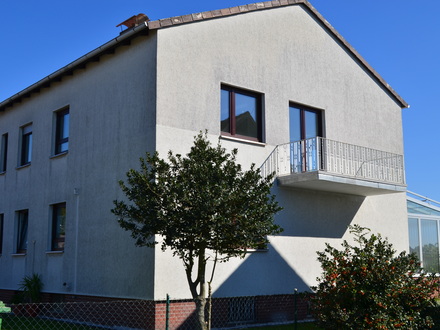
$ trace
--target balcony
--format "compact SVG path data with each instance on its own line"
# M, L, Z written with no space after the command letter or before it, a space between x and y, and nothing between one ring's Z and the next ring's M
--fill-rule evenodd
M269 156L261 167L261 171L264 176L274 172L280 186L304 189L334 192L364 196L379 195L406 191L403 155L396 154L327 139L319 137L278 145Z

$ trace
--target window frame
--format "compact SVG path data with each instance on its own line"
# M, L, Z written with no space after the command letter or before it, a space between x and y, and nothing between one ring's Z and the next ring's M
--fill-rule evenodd
M3 246L4 228L4 214L0 214L0 255L4 254L3 253Z
M232 137L242 139L254 141L259 142L264 142L263 139L263 94L258 92L248 90L241 88L223 84L221 85L220 102L220 111L222 115L223 98L222 93L224 91L228 92L229 98L228 110L229 116L229 132L223 131L221 125L222 121L220 115L220 131L222 136ZM236 111L237 107L236 100L236 94L239 94L255 98L256 102L256 113L257 135L256 137L249 136L245 135L237 134Z
M289 140L291 140L291 134L290 130L291 130L290 124L291 120L290 118L291 114L291 107L300 111L300 140L305 140L307 135L306 125L307 127L306 118L306 114L307 112L316 114L317 118L317 132L316 137L324 137L324 124L323 120L324 116L324 110L318 109L308 106L301 104L290 102L289 105ZM294 140L289 142L295 142Z
M54 204L51 205L51 232L50 251L57 251L61 252L64 251L65 242L66 222L67 208L65 202ZM60 221L59 221L61 215L63 223L62 225L64 230L63 235L59 230ZM64 215L59 213L64 209Z
M70 107L66 107L62 109L55 112L55 119L54 142L54 155L58 155L60 154L67 153L69 148L68 146L69 142L69 136L70 114ZM66 118L67 116L67 135L66 130L65 124ZM64 150L62 146L67 145Z
M32 158L32 140L33 130L32 123L29 123L29 124L22 126L20 130L21 130L21 135L20 152L20 160L19 165L21 166L25 166L31 164Z
M27 254L28 240L29 217L29 209L25 209L23 210L16 211L17 220L16 235L16 242L15 249L17 254Z
M417 237L418 243L416 255L417 255L421 266L425 271L433 266L424 264L425 258L424 244L422 225L422 221L435 221L437 230L437 243L440 243L440 219L438 216L434 216L421 214L408 213L408 233L409 237L411 236L410 229L410 220L416 220L417 226ZM440 246L437 246L437 257L440 257ZM438 272L440 272L440 263L437 263ZM409 252L413 248L409 245Z
M4 133L2 136L1 140L0 151L0 173L2 173L6 172L7 168L7 164L8 148L8 133Z

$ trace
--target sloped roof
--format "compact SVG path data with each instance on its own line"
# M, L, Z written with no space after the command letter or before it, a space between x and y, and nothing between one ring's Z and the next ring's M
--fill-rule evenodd
M99 60L99 57L105 54L113 53L115 48L121 45L125 45L130 43L132 39L141 34L148 34L148 30L154 30L171 27L213 19L243 14L250 12L294 5L302 5L344 46L359 62L397 103L402 108L410 107L404 100L365 60L325 19L307 0L275 0L271 1L261 2L222 9L162 19L146 22L127 31L121 35L48 76L11 97L0 103L0 112L10 107L28 97L33 93L38 92L42 88L48 87L52 82L61 80L64 75L72 75L74 70L84 68L88 62Z

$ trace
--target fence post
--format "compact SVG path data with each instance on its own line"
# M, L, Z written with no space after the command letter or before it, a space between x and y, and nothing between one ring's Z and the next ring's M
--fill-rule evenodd
M294 290L294 330L297 330L297 310L298 312L297 305L297 291L298 291L296 287Z
M168 294L166 296L166 330L169 330L169 325L170 303L170 298Z

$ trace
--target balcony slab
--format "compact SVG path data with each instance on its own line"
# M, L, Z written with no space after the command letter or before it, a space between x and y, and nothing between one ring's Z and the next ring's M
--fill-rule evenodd
M300 173L285 175L277 177L278 185L282 187L288 187L312 190L332 192L339 193L362 196L370 196L404 192L406 191L406 185L387 183L382 182L370 181L363 179L348 177L331 174L321 171L313 171L315 172Z

